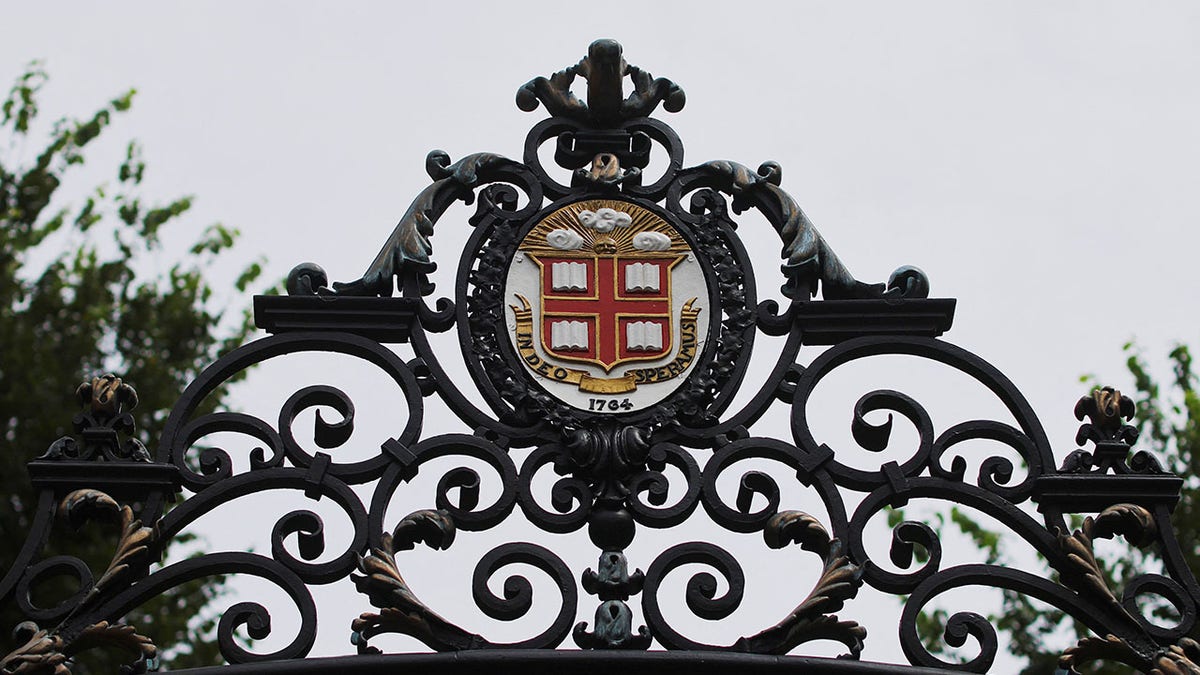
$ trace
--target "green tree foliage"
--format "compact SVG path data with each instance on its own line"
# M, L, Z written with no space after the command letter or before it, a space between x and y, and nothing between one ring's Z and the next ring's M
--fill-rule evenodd
M1144 356L1131 343L1125 345L1126 367L1133 379L1135 391L1124 393L1134 399L1137 409L1134 423L1140 432L1134 449L1150 451L1169 470L1185 478L1180 501L1172 515L1172 523L1186 561L1193 574L1200 576L1200 392L1191 353L1186 345L1178 345L1169 354L1173 376L1165 386L1153 377ZM1030 601L1026 596L1006 591L1000 612L990 618L994 626L1008 634L1010 652L1029 661L1020 675L1030 675L1055 672L1060 651L1071 645L1064 642L1064 628L1074 641L1090 634L1086 627L1056 610ZM1117 555L1101 558L1100 563L1109 577L1109 588L1120 589L1131 578L1144 571L1161 569L1161 561L1153 548L1144 551L1130 548ZM966 514L956 509L951 514L951 522L973 542L990 564L1008 564L1001 535L982 526ZM922 617L922 636L931 651L940 652L946 649L939 638L948 614L943 610L935 609ZM1134 672L1120 663L1099 663L1083 666L1083 672L1095 675L1114 675ZM1151 607L1150 614L1166 626L1178 619L1170 607Z
M134 412L142 441L152 450L170 407L188 382L216 355L243 341L251 328L244 308L229 310L219 303L203 272L234 243L237 232L221 225L210 226L192 246L171 262L160 236L169 226L183 220L193 201L188 197L152 204L139 195L146 168L137 144L130 142L112 180L88 192L70 182L85 159L85 149L100 137L116 116L129 109L135 92L127 91L84 120L60 119L46 131L39 121L38 94L48 78L37 62L21 75L0 108L0 500L0 570L8 570L31 524L32 493L24 466L57 438L72 432L73 388L87 376L112 371L136 386L142 403ZM202 610L221 590L220 580L188 584L150 603L126 619L157 643L168 667L180 668L221 662L212 636L214 620ZM110 559L116 533L90 523L60 551L85 558L98 571ZM82 656L74 672L113 673L123 655ZM21 618L11 601L0 609L0 654L12 649L8 632ZM248 266L235 285L242 291L260 274L260 264ZM203 413L216 408L226 393L223 389L207 399Z

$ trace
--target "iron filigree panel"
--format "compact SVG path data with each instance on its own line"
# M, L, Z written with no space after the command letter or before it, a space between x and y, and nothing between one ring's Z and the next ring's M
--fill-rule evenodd
M902 266L883 284L854 278L782 185L781 167L713 161L685 168L682 142L654 111L680 112L686 102L681 87L627 63L613 40L598 40L578 64L520 87L516 103L551 115L528 132L521 161L483 152L454 161L436 150L425 161L431 182L415 199L360 279L335 284L312 262L293 269L286 296L255 298L256 320L270 335L234 350L206 369L181 395L153 452L131 438L134 390L111 375L81 386L77 435L58 440L28 468L41 495L34 530L0 587L31 619L17 628L23 645L2 660L4 673L65 673L78 650L104 644L130 652L129 673L156 667L157 647L121 618L145 600L189 580L228 573L261 577L288 595L301 616L296 636L271 653L250 652L234 636L270 634L270 614L258 601L239 602L226 611L217 630L222 653L231 664L302 659L312 650L319 618L310 588L351 578L365 611L346 628L359 655L337 666L371 673L388 663L373 640L383 633L406 633L439 653L554 648L570 641L583 650L715 652L686 666L881 671L858 660L869 636L860 615L840 616L864 585L901 597L900 643L912 666L987 672L998 651L998 630L969 609L950 615L943 637L954 646L973 636L979 653L963 664L927 652L917 631L919 613L949 590L967 586L1008 589L1037 598L1079 619L1095 633L1061 656L1064 670L1094 659L1114 659L1151 672L1198 672L1194 628L1200 589L1183 562L1168 519L1182 484L1145 453L1133 453L1130 400L1107 388L1079 402L1080 445L1059 467L1039 420L1014 385L986 361L938 338L951 324L955 301L928 298L929 282L917 268ZM816 387L840 366L879 355L904 355L943 364L983 384L1016 421L970 420L938 431L921 402L896 390L862 394L851 413L850 434L868 452L888 448L896 415L916 429L916 445L906 457L866 469L848 463L811 431L809 401ZM544 545L504 542L477 560L471 585L475 603L486 616L507 622L527 615L535 600L529 579L510 574L499 596L488 583L510 564L529 564L551 579L560 608L539 634L504 644L446 619L405 580L406 552L419 545L447 550L460 535L496 528L519 511L536 529L560 535L584 530L598 554L596 568L574 569ZM407 416L367 459L340 462L336 454L355 434L355 404L344 391L321 383L305 386L288 398L274 421L238 412L195 413L207 393L260 362L302 352L337 353L375 365L406 401ZM651 560L631 560L628 548L638 533L678 527L699 509L725 532L758 534L767 548L797 547L817 557L820 573L779 587L794 598L794 608L711 645L691 638L663 612L664 579L685 564L708 566L688 579L682 601L698 619L721 620L742 605L749 561L705 540L671 545ZM873 561L864 535L873 516L916 498L965 505L992 517L1044 558L1056 577L994 564L945 565L938 532L915 519L894 525L886 565ZM157 563L170 540L220 505L269 490L289 490L337 505L352 526L345 549L327 554L322 519L310 509L293 510L274 523L269 552L214 552L162 566ZM98 575L76 557L40 557L56 513L77 526L89 518L112 518L120 532L111 564ZM784 306L759 299L751 264L737 227L747 209L759 212L781 239ZM1095 540L1116 537L1161 551L1165 573L1142 573L1124 589L1109 588L1094 554ZM757 469L740 474L732 503L717 485L746 459L781 463L825 508L824 518L788 507L778 478ZM434 240L463 242L452 295L431 305ZM432 466L439 472L433 504L387 523L392 498ZM79 591L51 607L37 606L31 591L51 575L76 577ZM241 472L228 451L197 444L216 432L239 434L257 443ZM467 433L441 433L425 419L425 400L436 397L466 425ZM746 377L758 334L782 339L766 377ZM988 440L1012 450L982 459L978 475L968 477L960 443ZM849 662L754 656L796 654L812 641L839 642ZM471 382L452 377L433 335L456 335ZM774 406L788 410L790 438L755 437L751 430ZM1146 617L1135 598L1155 594L1176 608L1178 623L1167 628ZM510 661L464 658L456 668L548 667L553 662L523 652ZM315 407L314 451L306 450L293 427L301 414ZM611 663L661 671L667 660L625 654ZM466 225L439 222L457 201L476 205ZM500 492L482 504L480 465L494 473ZM663 175L648 184L645 173L656 145L666 159ZM557 474L546 500L533 477L548 466ZM564 667L595 668L596 660L563 654ZM829 347L802 366L803 345ZM543 166L541 148L550 143L556 167ZM1067 514L1093 513L1072 531ZM388 343L405 343L413 356L401 357ZM443 457L471 459L445 471ZM585 99L571 89L582 78Z

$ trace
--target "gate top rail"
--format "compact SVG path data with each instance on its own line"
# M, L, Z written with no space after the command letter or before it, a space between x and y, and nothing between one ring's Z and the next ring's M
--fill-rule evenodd
M15 602L30 619L16 628L22 645L0 660L2 673L69 673L74 653L100 645L126 650L131 674L158 667L156 642L122 619L146 600L192 580L227 574L259 576L286 593L301 618L294 638L271 654L249 650L240 634L260 639L271 633L270 613L256 600L235 603L222 617L216 633L223 658L249 672L385 672L400 666L431 672L525 672L532 668L699 673L748 668L794 672L889 672L896 667L859 661L869 634L853 601L864 585L901 598L900 644L914 674L931 668L988 672L1000 647L998 629L977 611L957 611L945 622L943 640L959 648L973 637L975 655L960 664L929 651L917 630L921 612L958 587L984 587L1025 594L1077 618L1094 633L1061 655L1061 670L1104 658L1156 673L1200 672L1200 647L1192 639L1200 593L1169 523L1183 481L1134 446L1133 403L1115 389L1101 388L1077 402L1078 448L1059 462L1032 407L1011 381L983 359L939 338L952 324L955 299L929 298L929 279L917 267L901 266L884 282L859 281L784 188L780 165L766 161L755 169L724 159L685 167L682 142L655 111L681 112L687 99L679 85L628 63L615 40L596 40L579 63L519 87L517 106L549 115L530 129L520 161L484 151L455 161L436 149L425 159L429 179L359 279L332 283L318 264L302 263L288 276L287 295L254 298L256 323L270 334L220 357L181 393L154 448L141 445L133 427L134 388L111 374L80 385L74 430L28 465L39 508L29 538L0 583L0 602ZM890 448L896 416L916 430L911 452L864 469L812 433L809 403L819 383L842 365L882 355L902 355L948 366L979 382L1013 420L973 419L938 430L921 402L897 390L869 390L854 403L849 431L858 449L876 453ZM572 569L556 551L532 542L502 542L476 561L470 589L477 608L492 620L517 621L533 607L533 586L525 576L510 573L499 596L488 583L510 564L527 564L552 581L560 608L538 635L503 643L442 617L405 578L406 553L421 544L438 551L517 516L539 533L585 533L598 558L594 568ZM381 371L407 402L407 417L380 438L362 438L351 397L326 383L304 386L283 403L277 423L241 412L197 413L205 395L257 364L292 353L331 353L365 361ZM273 523L270 552L217 551L162 565L166 545L214 507L284 489L337 505L353 526L346 548L326 552L323 519L308 509L295 509ZM962 505L991 517L1043 558L1055 575L996 564L944 564L939 532L917 519L893 523L887 562L871 558L867 524L915 499ZM758 535L767 549L798 547L820 561L813 579L746 579L755 562L708 541L681 542L644 561L630 557L631 542L702 516L719 532ZM663 611L664 581L683 565L706 565L688 579L681 602L698 620L721 621L741 607L747 583L764 583L795 602L792 611L746 627L735 621L725 642L701 643ZM365 611L347 627L356 655L310 660L319 618L310 587L351 579ZM57 516L71 526L105 518L118 526L112 561L100 572L74 557L41 554ZM737 223L746 211L757 211L780 239L783 302L763 300ZM1157 551L1163 570L1141 572L1122 589L1110 588L1093 543L1116 537ZM389 520L388 506L417 475L436 477L436 498L398 521ZM436 246L461 243L452 296L430 303ZM77 578L79 591L51 607L36 604L33 591L49 577ZM200 443L215 433L239 434L259 444L239 465L228 451ZM466 426L461 434L425 424L425 400L437 398ZM378 635L407 634L438 654L383 654ZM759 336L780 337L769 372L750 372L750 357ZM439 333L458 340L469 381L452 377ZM1137 602L1147 594L1173 607L1178 621L1164 627ZM1000 444L969 477L964 442ZM840 642L843 659L803 656L811 642ZM824 514L788 508L796 490L814 495ZM352 444L379 448L367 459L340 462L337 451ZM440 222L455 202L475 206L465 225ZM760 421L774 408L786 411L789 438ZM296 420L316 408L311 441L297 439ZM483 502L482 469L499 495ZM759 468L766 462L783 468L789 481ZM802 365L802 347L825 347ZM651 177L655 146L666 159ZM582 652L552 651L569 640Z

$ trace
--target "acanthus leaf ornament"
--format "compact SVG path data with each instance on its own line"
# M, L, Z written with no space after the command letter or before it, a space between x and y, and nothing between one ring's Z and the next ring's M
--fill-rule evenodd
M782 288L785 295L794 300L806 300L820 289L825 299L874 298L887 296L919 298L927 298L929 285L924 273L913 267L902 268L896 272L886 285L865 283L854 278L792 197L781 188L782 168L776 162L764 162L756 172L733 161L712 161L693 170L713 181L720 189L733 197L733 208L736 214L753 207L763 212L782 238L783 271L789 282Z
M1067 556L1068 565L1059 570L1063 584L1084 595L1095 598L1103 598L1116 609L1120 607L1119 600L1108 586L1094 554L1094 540L1121 534L1132 544L1140 548L1148 545L1155 540L1157 529L1153 516L1143 508L1132 504L1120 504L1110 507L1094 518L1090 516L1084 519L1081 527L1070 534L1058 533L1059 546Z
M1059 671L1073 675L1079 675L1078 666L1094 662L1119 662L1152 675L1200 675L1200 643L1186 636L1175 643L1148 654L1138 650L1127 640L1111 634L1102 637L1085 637L1063 653L1058 660Z
M57 512L76 530L88 519L113 519L120 529L116 549L100 579L86 588L78 589L76 605L50 629L43 629L33 622L25 622L16 627L14 635L19 646L0 660L0 673L27 675L70 675L71 657L83 651L98 648L116 648L137 656L135 661L122 667L124 673L135 675L157 668L157 648L150 638L141 634L133 627L103 614L105 601L147 575L151 550L159 538L154 528L143 526L128 505L121 505L108 495L97 490L82 489L66 494ZM103 401L98 404L111 413L120 414L120 403ZM119 380L107 391L116 392ZM102 611L99 617L88 612Z
M793 542L821 556L824 564L822 573L810 594L779 623L752 636L744 637L736 643L733 648L755 653L786 654L800 644L814 640L833 640L843 643L850 651L848 657L858 658L863 649L867 630L857 622L840 620L832 613L842 609L846 601L855 597L862 584L862 569L846 555L842 542L829 536L823 525L809 514L796 511L785 511L774 515L763 529L764 540L770 548L781 548Z
M104 573L84 598L84 602L100 594L127 575L138 577L145 576L149 562L150 550L158 537L152 527L146 527L134 515L130 506L118 504L112 497L96 490L82 489L71 492L63 500L59 511L74 529L79 529L86 519L104 517L117 523L120 529L117 547Z
M352 621L352 640L361 654L380 652L368 644L370 638L383 633L401 633L413 636L437 651L453 651L484 647L488 642L478 635L470 633L447 621L418 599L402 576L395 557L397 551L411 549L421 540L434 549L444 549L453 542L455 534L454 522L445 511L424 510L412 513L401 520L392 534L383 533L378 547L372 549L369 555L359 558L358 568L364 575L351 575L354 585L381 611L364 613Z
M1155 659L1154 666L1150 671L1150 675L1200 675L1200 643L1190 638L1183 638L1176 644L1171 645Z
M113 648L122 650L135 656L136 660L129 664L123 665L121 671L122 675L139 675L157 669L158 650L149 638L138 633L134 627L124 624L102 621L85 627L72 639L68 639L57 633L40 629L30 621L19 625L14 632L20 646L0 660L0 671L8 675L71 675L71 657L83 651L96 648Z
M1195 643L1185 638L1190 645L1181 642L1159 651L1148 636L1136 634L1142 631L1137 620L1108 585L1104 571L1095 556L1094 541L1121 535L1136 548L1145 548L1157 540L1158 526L1153 515L1144 508L1131 504L1117 504L1106 509L1095 517L1086 517L1080 528L1069 535L1059 532L1057 536L1060 548L1066 555L1066 564L1058 566L1061 583L1087 598L1104 603L1116 617L1133 629L1136 637L1108 634L1103 637L1085 637L1064 653L1059 661L1059 668L1077 674L1076 666L1092 661L1113 660L1142 669L1161 658L1165 670L1155 670L1150 672L1192 672L1187 670L1171 671L1185 666L1195 655ZM1098 389L1096 399L1102 399L1108 393Z
M517 167L516 162L492 153L474 153L452 164L447 153L435 149L426 158L426 169L434 182L423 190L412 203L361 278L353 282L333 284L333 292L346 295L377 295L390 296L392 292L392 279L409 266L421 272L429 268L432 248L429 240L433 233L436 221L452 202L459 200L469 204L475 199L473 189L482 182L488 182L501 177L504 169Z

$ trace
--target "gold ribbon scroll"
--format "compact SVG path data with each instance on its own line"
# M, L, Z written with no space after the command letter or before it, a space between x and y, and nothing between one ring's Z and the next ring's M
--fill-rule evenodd
M515 336L518 353L532 371L556 381L575 384L583 392L606 394L619 394L634 391L641 384L661 382L672 379L685 371L695 356L698 345L697 318L701 310L693 308L694 298L686 302L681 310L681 341L679 351L674 360L662 366L632 370L617 378L596 378L584 371L553 364L542 358L535 349L532 309L527 299L519 294L515 294L522 306L509 305L515 313L516 323Z

